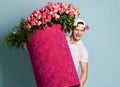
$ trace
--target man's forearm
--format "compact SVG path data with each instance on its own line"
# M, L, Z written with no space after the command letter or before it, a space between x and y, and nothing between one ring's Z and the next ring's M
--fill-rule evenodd
M79 87L82 87L86 81L87 79L87 74L89 73L85 72L82 72L80 78L80 82L81 86Z

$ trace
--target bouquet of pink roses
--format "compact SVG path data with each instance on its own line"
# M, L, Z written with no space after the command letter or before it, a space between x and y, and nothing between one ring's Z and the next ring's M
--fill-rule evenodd
M39 9L34 11L28 16L27 20L23 19L21 20L20 25L19 25L13 29L13 31L8 34L5 38L5 44L7 44L9 48L13 48L14 47L18 48L23 47L24 44L29 37L31 37L31 36L37 29L41 29L43 30L50 26L52 26L54 24L61 24L62 26L65 30L65 32L70 32L70 30L73 25L75 16L80 14L77 8L78 7L76 7L71 4L67 3L55 2L57 3L48 2L48 5L47 5L41 9L39 11Z

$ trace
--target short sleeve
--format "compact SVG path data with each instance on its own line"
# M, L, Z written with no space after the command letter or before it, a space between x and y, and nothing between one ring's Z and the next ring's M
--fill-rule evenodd
M80 49L80 56L79 61L86 62L88 62L88 51L86 47L84 45L83 43Z

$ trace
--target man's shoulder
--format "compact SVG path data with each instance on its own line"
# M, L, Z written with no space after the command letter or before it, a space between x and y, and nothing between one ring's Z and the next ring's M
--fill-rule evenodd
M88 52L88 50L84 43L81 41L81 49L86 52Z

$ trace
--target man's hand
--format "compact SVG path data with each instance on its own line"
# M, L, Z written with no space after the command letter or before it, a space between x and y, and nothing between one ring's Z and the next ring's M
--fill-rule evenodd
M80 86L78 87L83 87L83 85L80 81Z
M81 71L80 80L80 86L78 87L83 87L83 86L87 79L88 69L88 63L86 62L80 62Z
M79 87L83 87L81 84Z

